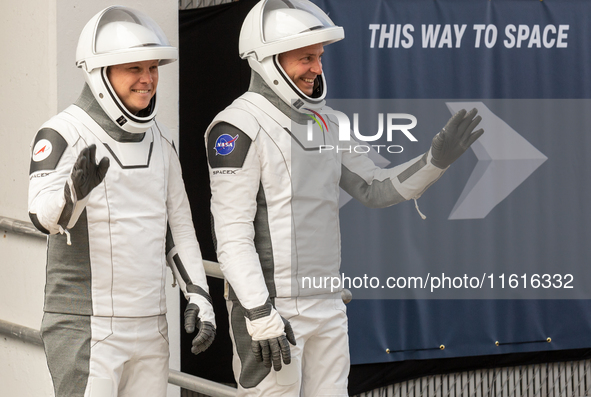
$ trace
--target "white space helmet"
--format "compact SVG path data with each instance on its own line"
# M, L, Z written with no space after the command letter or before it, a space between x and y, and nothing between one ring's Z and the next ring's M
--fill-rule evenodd
M84 27L79 38L76 54L76 65L83 70L86 81L91 89L93 94L107 115L125 131L133 133L142 133L152 126L158 109L157 95L154 96L146 112L140 116L132 114L124 105L116 94L107 77L107 67L127 63L154 60L159 60L159 66L176 61L178 57L178 50L170 45L163 31L150 17L139 11L130 8L119 6L111 6L97 13Z
M288 76L278 62L278 55L285 52L321 43L325 45L344 39L344 31L342 27L336 26L324 12L314 4L305 0L263 0L253 7L247 16L242 26L239 39L239 53L241 58L247 59L251 68L256 71L282 100L293 108L299 111L304 108L319 108L323 106L326 93L326 82L323 74L317 77L319 85L319 92L311 97L302 92Z

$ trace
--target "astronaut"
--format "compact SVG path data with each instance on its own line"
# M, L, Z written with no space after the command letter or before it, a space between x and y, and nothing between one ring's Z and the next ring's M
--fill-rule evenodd
M42 125L32 143L29 192L29 215L35 226L48 235L47 270L42 337L56 396L110 397L119 395L134 396L166 396L169 352L165 294L166 268L169 264L188 302L184 320L187 333L198 331L191 347L195 355L208 348L215 336L215 319L177 154L170 133L155 119L158 109L158 67L177 60L178 53L155 22L141 11L113 5L96 14L86 25L80 35L76 55L77 66L83 71L86 83L77 101Z
M253 7L244 21L239 39L240 56L248 60L252 72L249 90L216 116L205 133L212 195L211 203L218 260L227 282L226 297L234 349L233 368L240 396L347 396L347 378L350 367L346 310L339 291L331 291L331 284L310 287L303 282L303 277L322 279L339 276L340 259L339 204L340 187L368 207L384 207L420 197L484 131L474 131L480 119L475 110L454 115L423 155L390 169L380 169L365 155L352 150L319 151L321 145L345 148L356 143L352 138L340 142L338 122L329 116L323 117L326 128L314 130L311 140L307 132L309 115L330 115L332 110L325 106L327 86L322 70L321 59L325 46L344 38L344 32L320 8L305 0L263 0Z

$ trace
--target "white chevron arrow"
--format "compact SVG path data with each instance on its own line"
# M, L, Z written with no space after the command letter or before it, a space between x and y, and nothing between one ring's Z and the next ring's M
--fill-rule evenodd
M546 161L547 157L538 150L481 102L445 102L452 115L461 109L469 110L476 107L482 120L477 128L484 128L485 133L471 146L478 160L476 165L463 191L447 219L482 219L535 171L540 165Z

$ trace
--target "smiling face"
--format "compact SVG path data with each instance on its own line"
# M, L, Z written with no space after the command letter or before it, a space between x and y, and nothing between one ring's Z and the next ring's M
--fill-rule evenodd
M281 66L289 77L303 93L309 96L313 95L314 85L316 77L322 74L322 67L321 58L324 52L322 43L321 43L297 49L280 54L278 59Z
M107 71L107 75L111 84L117 95L126 107L131 113L136 114L149 105L152 98L155 95L158 82L158 60L150 60L110 66Z

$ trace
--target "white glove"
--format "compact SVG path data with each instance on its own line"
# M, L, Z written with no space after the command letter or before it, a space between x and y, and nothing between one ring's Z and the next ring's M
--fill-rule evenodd
M187 333L192 334L197 327L198 332L192 343L191 352L196 355L206 350L212 344L216 334L215 319L212 306L203 296L191 296L184 313L184 326Z
M250 310L245 309L247 330L252 338L252 343L251 347L257 361L264 363L265 367L270 368L272 365L276 372L282 368L282 362L289 365L291 361L290 347L289 343L295 346L296 344L295 336L288 320L282 318L269 301L266 304Z

